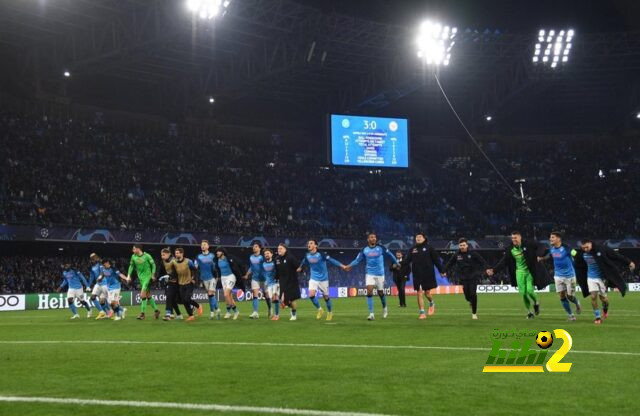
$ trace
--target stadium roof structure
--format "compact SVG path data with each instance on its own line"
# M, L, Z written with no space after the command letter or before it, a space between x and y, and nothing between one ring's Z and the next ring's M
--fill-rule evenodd
M322 8L322 2L311 0L232 0L225 17L213 21L199 20L187 12L183 1L135 0L36 0L30 1L4 1L0 6L0 32L1 88L14 96L48 98L141 113L159 114L171 120L198 118L250 123L264 119L279 125L321 123L322 115L331 112L399 115L410 117L413 131L440 134L457 127L432 77L415 56L416 20L403 23L381 15L357 14L358 6L374 9L380 0L348 2L350 7ZM554 71L531 64L538 28L544 28L545 22L511 22L507 13L497 15L508 29L476 29L463 26L473 21L468 12L462 22L450 65L439 72L440 79L455 106L472 127L484 128L486 114L492 114L492 128L499 126L501 132L566 133L624 128L635 123L640 101L640 29L630 26L595 28L577 26L570 63ZM452 20L464 9L456 1L447 16ZM548 19L553 27L569 26L568 19ZM581 6L572 15L600 13ZM418 13L410 0L404 14ZM625 9L623 4L612 12L624 17ZM538 7L524 1L521 7ZM215 105L209 104L209 97L215 97Z

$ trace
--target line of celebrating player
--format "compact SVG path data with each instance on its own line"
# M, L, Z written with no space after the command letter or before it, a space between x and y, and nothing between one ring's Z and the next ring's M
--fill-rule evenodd
M249 284L253 295L251 319L259 319L259 294L262 289L270 320L279 321L281 305L290 309L290 320L297 320L297 303L301 296L297 274L309 268L309 299L317 311L316 318L331 321L333 317L333 304L329 292L329 264L348 272L364 260L367 297L368 320L375 320L373 294L376 289L382 308L382 318L388 317L388 306L384 290L385 272L384 257L388 258L394 278L402 294L408 274L412 274L419 309L418 318L422 320L435 313L435 303L430 291L437 287L435 268L445 277L450 269L456 267L465 298L470 303L472 319L476 320L478 303L476 289L478 277L484 273L489 276L502 269L506 269L511 285L517 288L527 311L527 318L532 319L540 313L540 304L534 288L543 289L554 281L563 308L572 322L581 311L581 304L575 295L576 283L581 287L584 297L590 297L597 325L608 315L607 284L618 289L624 297L626 285L617 268L621 265L634 269L634 263L616 251L584 239L579 250L571 249L563 243L561 233L551 232L548 246L523 239L518 231L511 233L511 242L495 266L490 267L479 253L470 249L466 238L459 239L459 249L443 264L436 250L428 244L424 233L418 233L406 256L399 252L394 255L385 247L379 244L375 232L368 235L367 244L350 264L344 265L326 253L321 253L315 240L308 241L306 254L300 263L282 243L275 252L255 241L249 260L249 267L245 274L242 262L221 247L211 253L208 241L201 241L201 252L194 261L185 257L183 248L176 248L173 253L167 248L161 250L161 260L164 273L160 279L166 280L166 303L164 320L183 319L179 304L184 307L190 321L203 314L203 307L191 298L198 281L207 292L211 319L222 317L216 296L218 278L223 290L226 307L225 319L237 320L240 313L231 293L240 277ZM161 315L149 288L156 275L156 265L152 257L135 244L126 276L113 267L108 259L101 260L94 252L90 257L91 263L90 281L68 264L63 265L63 282L57 291L68 288L67 297L73 320L79 318L75 304L76 298L87 310L87 318L91 317L92 304L99 312L97 319L113 318L119 320L125 317L126 309L120 305L120 280L131 283L131 275L135 269L140 284L141 312L137 319L145 319L147 306L153 308L155 320ZM553 263L554 277L549 274L545 264L551 258ZM90 303L84 299L84 289L92 287ZM319 295L323 297L326 313L320 304ZM425 296L430 305L425 310ZM598 297L602 304L602 313L598 305ZM575 304L575 314L570 306Z

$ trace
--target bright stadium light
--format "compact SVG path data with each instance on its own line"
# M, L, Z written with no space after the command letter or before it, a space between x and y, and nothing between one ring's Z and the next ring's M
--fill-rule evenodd
M492 121L492 117L491 115L487 115L486 117L485 115L485 119L487 122L491 122Z
M533 64L541 63L547 65L554 69L560 65L568 62L572 46L572 42L574 35L573 29L559 31L540 29L538 33L537 41L532 59Z
M64 77L68 78L68 76L69 78L71 74L70 73L68 70L65 70L63 73Z
M640 119L640 113L639 111L636 115L636 118L639 119Z
M187 0L186 3L187 9L200 18L208 20L214 19L219 16L224 16L231 0Z
M423 60L427 65L445 66L449 65L451 57L451 51L455 43L455 38L457 34L457 28L430 21L426 21L421 24L416 42L418 47L417 56Z

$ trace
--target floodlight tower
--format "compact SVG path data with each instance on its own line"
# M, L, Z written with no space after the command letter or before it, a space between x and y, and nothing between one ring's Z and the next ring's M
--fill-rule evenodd
M538 33L538 38L536 43L532 60L533 64L540 64L544 66L549 66L554 70L558 65L567 63L573 46L573 38L575 33L573 29L563 30L557 31L552 29L550 30L540 29Z
M421 24L416 42L418 50L416 55L427 65L442 66L448 66L451 59L451 50L455 44L455 40L458 30L456 27L452 27L428 20Z

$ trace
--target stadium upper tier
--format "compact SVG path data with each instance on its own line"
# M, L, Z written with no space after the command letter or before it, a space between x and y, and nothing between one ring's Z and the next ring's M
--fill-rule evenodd
M340 170L326 166L326 153L320 150L311 151L283 140L258 140L149 133L79 121L57 120L40 116L0 112L0 133L2 183L0 189L0 222L8 224L31 224L175 231L208 231L216 233L311 237L358 238L371 229L383 236L410 235L417 229L425 230L431 238L474 237L507 233L514 226L524 231L560 229L569 235L608 238L640 235L640 219L635 208L639 201L640 180L637 146L632 137L537 140L482 140L482 144L509 182L525 178L526 209L470 145L445 146L413 140L411 169L402 171Z

